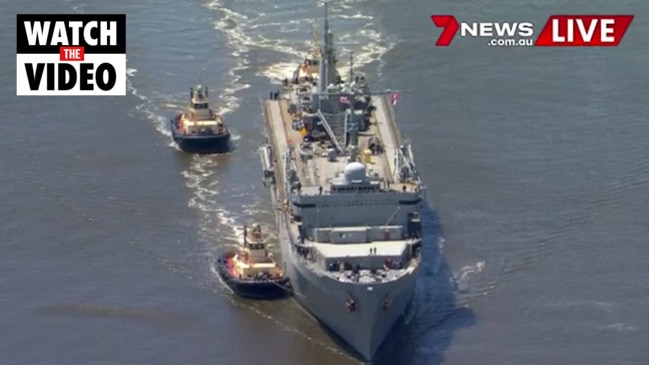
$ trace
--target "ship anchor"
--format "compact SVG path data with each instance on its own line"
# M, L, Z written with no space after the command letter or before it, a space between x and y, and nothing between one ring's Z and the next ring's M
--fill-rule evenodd
M391 308L392 304L392 298L387 297L383 302L382 307L385 310L387 310Z
M349 312L351 312L355 310L356 305L355 301L352 296L348 293L348 298L346 302L347 310Z

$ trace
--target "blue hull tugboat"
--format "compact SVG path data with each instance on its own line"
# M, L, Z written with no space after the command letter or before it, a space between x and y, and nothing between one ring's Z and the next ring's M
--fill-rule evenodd
M209 103L207 86L204 89L202 85L198 85L195 89L190 87L190 104L187 112L176 116L170 120L172 137L180 149L188 153L205 154L223 153L229 151L230 147L230 133L223 120L222 116L210 107Z
M220 255L218 259L218 271L224 282L237 294L248 299L276 299L289 296L291 292L289 281L274 259L272 254L268 249L268 245L263 235L259 224L254 224L250 233L244 225L244 245L239 251L229 251Z

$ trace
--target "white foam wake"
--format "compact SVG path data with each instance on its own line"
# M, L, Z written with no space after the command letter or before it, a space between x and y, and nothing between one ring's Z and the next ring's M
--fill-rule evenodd
M268 50L282 53L287 56L286 61L258 66L262 68L255 74L268 78L274 84L291 75L297 64L307 52L312 38L310 34L314 17L318 16L313 8L301 6L293 7L274 5L272 12L265 13L259 12L253 15L239 13L229 8L219 0L215 0L205 5L210 9L221 14L221 18L214 22L214 27L224 33L227 37L232 56L237 57L241 63L240 67L249 63L247 55L251 50ZM362 67L378 60L393 47L393 43L388 42L372 23L373 17L353 9L355 4L365 1L345 1L333 3L331 7L330 23L337 32L335 41L338 46L339 58L344 54L348 54L353 50L355 67ZM293 41L283 38L278 38L278 34L288 34L291 33L300 33ZM342 23L350 30L346 33L338 31L337 23ZM348 67L341 61L341 72L348 73ZM258 6L264 5L263 0Z

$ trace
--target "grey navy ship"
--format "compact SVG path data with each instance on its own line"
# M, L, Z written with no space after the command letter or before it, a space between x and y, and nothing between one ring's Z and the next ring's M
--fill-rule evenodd
M353 72L353 57L350 57L350 71L344 81L338 72L332 33L329 28L325 3L324 32L322 42L314 42L314 47L290 79L285 79L283 90L272 93L262 105L267 142L261 149L261 160L264 171L264 182L270 190L276 214L276 222L285 271L289 276L295 297L309 312L366 360L372 360L381 345L412 300L420 266L422 241L420 213L425 203L425 190L416 170L410 145L400 137L392 107L396 95L389 92L371 92L364 76Z

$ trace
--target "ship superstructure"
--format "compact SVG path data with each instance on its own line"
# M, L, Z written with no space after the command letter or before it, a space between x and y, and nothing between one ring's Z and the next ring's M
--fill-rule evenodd
M425 203L425 193L416 169L410 145L402 140L396 125L389 94L384 92L371 92L364 77L354 73L351 56L349 74L344 82L337 71L332 32L329 27L325 3L324 33L320 50L316 57L307 57L310 66L317 65L319 74L300 72L301 64L291 79L286 79L284 91L263 102L263 110L268 143L261 151L265 182L269 187L276 210L277 228L285 266L298 301L322 323L332 330L367 360L371 360L412 299L420 262L421 230L420 211Z
M230 132L225 123L221 114L211 107L209 99L209 93L208 88L199 84L194 88L190 88L190 94L189 103L186 113L178 114L170 120L170 128L172 137L182 151L192 153L198 153L205 154L226 152L229 150Z

